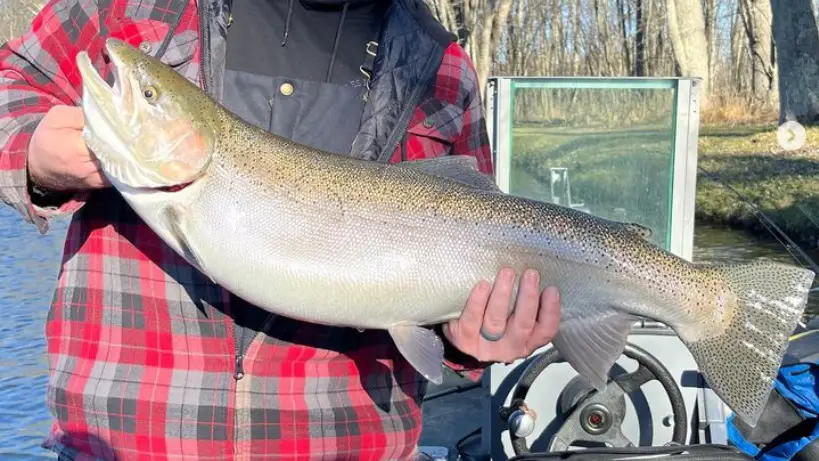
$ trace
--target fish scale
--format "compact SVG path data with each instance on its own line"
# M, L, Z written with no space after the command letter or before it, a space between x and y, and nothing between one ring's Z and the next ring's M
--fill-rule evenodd
M481 280L493 281L501 267L541 272L542 287L557 286L561 294L561 320L553 344L576 371L602 390L635 322L644 317L670 325L690 351L712 389L744 420L754 426L768 397L791 332L801 317L815 273L803 268L767 261L721 266L689 263L649 242L650 229L635 223L615 222L561 206L501 193L490 177L478 173L474 160L455 156L391 165L317 151L271 134L242 121L167 66L121 42L110 38L105 45L116 70L116 90L109 87L97 74L84 52L76 57L83 81L84 138L97 156L104 174L140 217L170 247L217 284L268 312L312 323L389 331L400 353L428 380L442 382L443 343L429 326L459 317L472 287Z

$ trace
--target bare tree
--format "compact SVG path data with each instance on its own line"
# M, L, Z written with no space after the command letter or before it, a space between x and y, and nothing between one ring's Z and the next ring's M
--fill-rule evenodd
M616 0L617 18L618 23L617 26L619 30L621 42L623 65L627 72L633 72L631 50L629 44L629 39L628 34L629 28L627 24L629 13L627 10L628 6L627 2L624 0Z
M707 60L706 64L708 68L708 86L712 87L714 83L714 69L716 57L716 33L717 5L715 0L702 0L701 4L703 9L704 27L704 32L707 45Z
M610 39L609 27L607 21L608 3L601 0L594 0L594 8L596 25L602 53L602 59L605 64L603 72L606 74L610 74L612 66L610 47L609 43Z
M804 123L819 122L819 32L817 28L816 17L811 0L771 0L773 15L773 33L776 44L779 75L780 121L795 120Z
M763 103L775 103L778 98L777 75L775 61L772 31L772 13L770 0L740 0L740 6L739 10L747 38L748 48L751 59L751 81L750 96L758 102Z
M635 67L634 71L636 76L646 76L645 62L646 60L646 32L647 26L643 11L643 0L635 0L636 29L636 34L635 38L636 44L635 49Z
M703 10L700 0L666 0L666 7L668 24L676 62L683 76L692 77L698 77L702 79L700 90L701 100L701 106L707 107L710 78L708 47Z
M493 58L500 42L500 37L506 23L515 0L428 0L428 4L441 22L448 30L458 32L461 37L467 51L474 62L481 89L483 91L493 63Z
M773 38L770 0L426 0L447 28L457 33L476 64L483 82L489 71L497 75L560 76L691 76L702 78L703 109L713 108L716 119L754 119L775 117L772 110L777 106L778 72L776 49ZM516 97L516 107L532 117L549 113L547 92L530 91ZM510 6L506 14L499 8L502 2Z
M731 91L737 94L744 93L746 88L751 86L748 82L747 71L750 67L748 64L748 49L747 36L742 18L743 18L744 1L740 0L737 4L735 10L735 14L732 22L731 37L731 58L729 62L730 70L730 75L727 77L732 81Z

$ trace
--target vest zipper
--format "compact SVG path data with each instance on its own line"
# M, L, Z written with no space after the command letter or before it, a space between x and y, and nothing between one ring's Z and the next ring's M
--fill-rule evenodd
M273 118L274 114L273 109L275 97L275 95L268 100L269 108L269 117L268 128L268 132L272 132L273 130Z
M209 26L209 10L205 3L212 0L198 0L199 20L199 33L201 42L199 51L200 65L199 73L203 91L207 94L210 94L209 89L209 84L207 76L207 71L206 59L209 55L208 54L210 45Z

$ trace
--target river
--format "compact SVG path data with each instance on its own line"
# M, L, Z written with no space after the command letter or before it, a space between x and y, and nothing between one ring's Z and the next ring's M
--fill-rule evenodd
M44 325L59 262L66 225L65 221L55 221L51 232L43 237L32 225L25 225L9 207L0 205L0 288L0 310L5 320L0 326L0 437L0 460L55 459L38 447L49 428L50 416L45 406L45 389L47 382L47 363L45 358ZM776 243L761 243L740 231L703 227L696 229L694 259L700 261L725 262L738 262L757 257L766 257L793 263L793 258ZM811 311L815 316L819 311L819 294L811 302Z

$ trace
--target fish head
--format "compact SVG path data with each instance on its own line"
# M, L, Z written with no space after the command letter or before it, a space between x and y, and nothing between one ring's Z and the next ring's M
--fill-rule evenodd
M106 82L95 69L87 53L83 51L77 55L77 65L82 78L82 107L85 121L83 135L89 147L97 158L101 169L115 186L122 185L133 188L164 188L189 184L203 176L213 157L219 131L219 106L195 85L156 58L145 54L124 42L108 38L104 45L112 64L114 77L113 87Z

